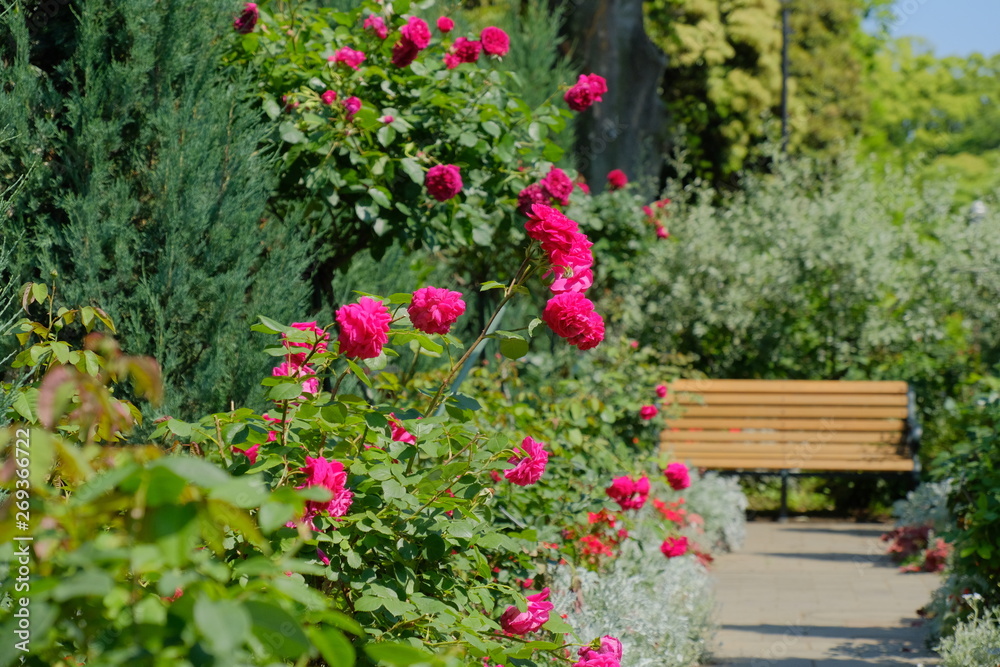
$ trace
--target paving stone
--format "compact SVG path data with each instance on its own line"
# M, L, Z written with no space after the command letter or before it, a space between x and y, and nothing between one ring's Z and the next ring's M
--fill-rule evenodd
M745 547L739 552L717 558L713 572L718 606L716 617L720 625L712 664L736 667L867 667L875 665L924 666L939 665L935 655L924 647L924 631L915 610L928 602L940 579L936 574L900 573L884 553L884 545L878 538L890 526L841 522L811 521L781 524L768 522L749 522Z

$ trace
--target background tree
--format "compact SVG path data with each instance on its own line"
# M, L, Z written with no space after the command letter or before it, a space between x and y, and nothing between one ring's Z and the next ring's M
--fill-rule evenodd
M263 313L284 321L303 318L306 290L300 280L306 250L291 228L279 227L264 216L264 206L274 184L272 160L257 151L265 130L246 98L247 83L221 68L220 36L232 30L232 17L214 4L185 0L119 2L99 0L64 8L47 22L29 30L27 13L10 11L2 22L2 97L12 134L0 159L1 187L25 179L6 210L5 239L16 245L14 273L23 281L49 278L50 270L58 271L57 290L62 303L103 306L119 325L122 345L128 352L153 355L162 365L171 402L164 407L177 416L248 401L267 367L247 343L249 326Z

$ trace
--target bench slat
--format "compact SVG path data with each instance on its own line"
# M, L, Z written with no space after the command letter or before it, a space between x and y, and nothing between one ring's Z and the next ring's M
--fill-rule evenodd
M907 394L908 386L906 382L888 381L849 381L827 380L696 380L675 380L670 386L671 390L696 393L713 392L784 393L861 394Z
M782 394L715 392L694 393L682 392L671 397L673 403L684 405L785 405L818 406L828 405L835 406L891 406L904 407L908 406L908 396L904 394L862 394L858 395L842 394Z
M816 459L811 459L797 468L792 468L783 461L769 461L758 459L743 459L735 457L723 461L707 460L703 461L695 457L678 457L695 467L729 470L779 470L794 469L806 471L846 471L869 472L909 472L914 470L914 462L910 459L900 459L880 461Z
M767 406L742 405L734 406L715 406L711 405L699 406L686 406L680 420L685 421L692 418L709 417L773 417L796 418L839 418L878 419L893 418L906 419L908 412L907 407L868 407L850 406L842 407L822 406L812 407L771 405Z
M860 444L848 443L826 444L809 444L777 443L773 444L755 443L720 443L707 442L701 443L676 444L671 448L674 453L680 455L715 458L736 457L744 458L759 457L768 459L793 457L797 458L810 457L826 459L849 459L853 458L872 459L900 458L900 453L896 445L891 443L877 444Z
M666 420L666 428L695 428L724 430L733 428L748 429L763 429L807 431L902 431L906 423L901 419L807 419L731 418L680 418Z
M882 442L897 443L900 438L900 433L895 431L871 431L867 432L833 431L784 431L754 432L705 430L693 431L677 430L679 431L662 431L660 435L661 443L703 441L734 442L754 441L763 442L786 442L799 443L803 442L838 443L878 443Z

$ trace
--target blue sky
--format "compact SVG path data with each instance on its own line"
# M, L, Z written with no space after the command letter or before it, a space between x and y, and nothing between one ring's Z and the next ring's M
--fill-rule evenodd
M894 37L905 36L917 36L925 38L933 45L935 53L940 56L949 55L967 56L976 51L989 55L1000 52L1000 0L897 0L894 6L897 20L892 24L891 32Z

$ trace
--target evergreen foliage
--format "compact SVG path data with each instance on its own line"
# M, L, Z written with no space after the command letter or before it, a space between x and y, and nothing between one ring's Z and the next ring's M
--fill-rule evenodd
M129 352L153 355L163 366L170 402L165 408L176 415L226 407L249 399L266 367L259 358L247 358L249 327L260 313L282 320L303 319L307 292L300 279L306 250L294 233L267 220L263 208L273 185L273 162L257 150L265 130L244 92L248 85L220 67L221 35L230 30L231 15L216 4L184 0L120 2L96 0L65 11L29 33L24 13L12 12L4 20L2 103L15 110L8 119L14 132L0 163L4 186L23 176L26 185L11 202L4 236L18 242L16 269L22 280L45 278L56 269L63 303L100 305L118 322L123 346Z

